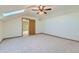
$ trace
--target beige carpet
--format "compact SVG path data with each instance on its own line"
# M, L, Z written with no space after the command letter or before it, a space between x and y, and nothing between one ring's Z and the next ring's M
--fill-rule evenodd
M0 52L15 52L13 53L17 52L21 53L20 52L22 53L31 52L41 52L39 53L44 52L47 53L45 52L49 53L48 52L52 53L56 52L54 53L59 52L57 53L61 52L59 53L70 52L79 52L79 42L68 40L63 39L54 37L52 36L41 34L37 35L29 36L26 36L13 39L8 39L4 40L1 44L0 42Z

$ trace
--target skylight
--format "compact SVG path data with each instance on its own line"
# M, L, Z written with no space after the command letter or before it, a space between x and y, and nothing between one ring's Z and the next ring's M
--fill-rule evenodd
M22 9L20 10L15 11L4 13L3 12L3 16L8 16L13 15L24 12L26 10Z

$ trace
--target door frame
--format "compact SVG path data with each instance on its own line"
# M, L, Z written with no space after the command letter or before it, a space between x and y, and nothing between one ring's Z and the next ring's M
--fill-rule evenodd
M21 20L22 24L22 37L23 35L23 19L30 20L35 20L35 19L26 18L22 18ZM35 34L36 32L36 21L35 22ZM30 34L29 33L29 29L28 32L29 36ZM29 26L28 25L28 27L29 27Z

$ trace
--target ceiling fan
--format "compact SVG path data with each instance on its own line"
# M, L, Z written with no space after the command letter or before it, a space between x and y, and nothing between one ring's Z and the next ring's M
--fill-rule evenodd
M37 14L47 14L47 11L52 10L52 8L49 8L45 6L41 5L38 6L38 7L34 9L33 7L32 11L38 11Z

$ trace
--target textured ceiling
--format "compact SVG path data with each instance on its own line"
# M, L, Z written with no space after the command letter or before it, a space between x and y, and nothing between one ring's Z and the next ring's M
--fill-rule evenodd
M31 6L33 5L0 5L0 14L2 18L2 13L7 12L15 11L18 10L22 9L26 9L27 10L23 13L18 14L6 17L4 17L1 19L0 20L12 19L24 17L22 16L29 16L38 18L43 17L41 18L47 17L54 14L55 16L58 15L63 14L69 12L67 13L77 11L79 10L79 6L77 5L47 5L47 7L51 7L53 10L52 11L48 11L48 14L46 15L40 16L42 15L37 15L36 12L31 10L32 8L37 7L35 5Z

